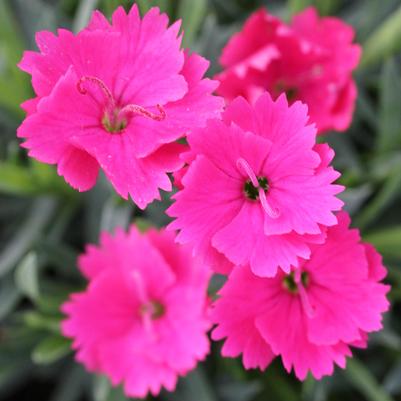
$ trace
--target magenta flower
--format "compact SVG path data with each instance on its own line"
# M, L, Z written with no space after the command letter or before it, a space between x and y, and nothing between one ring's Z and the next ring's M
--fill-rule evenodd
M197 54L190 54L180 49L182 35L177 37L180 27L179 21L168 28L168 18L156 8L151 9L141 21L136 4L127 15L121 6L114 12L111 25L100 12L95 12L88 27L75 36L69 31L60 29L57 36L49 32L41 32L36 36L40 52L26 52L18 67L32 75L32 81L37 97L23 104L29 115L18 130L18 136L25 139L23 146L29 149L29 155L43 162L58 165L58 172L72 186L81 191L89 190L95 184L99 168L103 170L118 193L127 200L129 194L136 204L142 208L155 199L160 199L159 188L170 191L171 183L166 173L177 170L182 164L178 156L183 147L175 142L193 128L204 125L207 118L218 117L222 106L222 99L210 95L218 83L202 78L209 63Z
M344 368L346 363L346 356L351 356L350 346L365 347L368 333L382 329L382 314L388 310L389 304L385 296L390 287L378 282L384 278L386 271L382 265L380 256L371 245L361 243L358 230L348 228L350 220L346 213L338 214L339 224L328 229L326 243L314 247L310 260L306 261L287 275L281 272L275 278L261 278L254 275L248 267L236 267L220 292L221 298L216 301L212 313L212 318L217 325L211 336L216 340L226 338L222 351L223 356L236 357L242 354L244 367L265 369L276 356L281 356L284 366L289 373L293 367L297 377L303 380L310 371L316 379L333 373L334 364Z
M204 359L209 350L209 341L206 333L210 326L206 313L209 272L192 257L190 250L174 243L174 233L151 231L141 235L133 225L127 235L119 229L113 237L106 233L102 234L100 247L88 246L86 253L78 259L81 270L91 280L85 292L74 294L61 308L68 316L61 326L64 335L73 338L73 348L77 350L76 359L85 365L88 370L106 374L115 386L122 382L127 396L145 397L149 392L156 396L163 387L171 391L175 388L178 376L182 376L195 367L198 361Z
M169 227L181 230L177 237L178 242L192 244L196 253L202 255L207 263L220 271L228 271L219 265L226 259L236 265L250 265L253 272L260 276L275 276L278 267L289 273L291 266L298 266L298 257L308 259L310 255L310 244L324 241L324 226L336 225L337 221L333 211L341 209L343 203L334 196L342 190L341 186L331 184L340 175L329 164L335 153L326 145L315 145L316 129L308 124L307 107L298 102L289 107L284 94L275 103L266 92L251 106L242 98L235 99L223 115L224 121L210 120L205 128L196 130L187 137L192 151L197 156L182 179L184 188L175 195L176 202L168 210L169 215L177 218Z
M300 100L308 105L311 121L316 123L320 133L331 129L342 131L348 128L351 122L357 93L351 74L359 62L361 51L360 46L352 43L354 36L354 29L339 19L332 17L319 18L314 8L309 8L294 17L289 27L277 18L267 13L266 9L261 9L253 14L246 22L242 31L234 35L224 49L220 61L225 70L216 77L222 82L217 92L229 100L240 95L253 102L264 90L268 90L274 98L283 92L287 93L289 100Z

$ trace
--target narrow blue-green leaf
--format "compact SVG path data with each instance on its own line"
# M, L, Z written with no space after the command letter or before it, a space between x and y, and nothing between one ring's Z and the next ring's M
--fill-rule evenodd
M61 358L65 356L70 352L71 348L71 341L59 335L54 335L46 338L39 343L34 349L32 353L32 358L33 362L40 365L43 364L49 364L53 363Z
M57 204L55 200L51 198L40 198L33 202L32 207L24 223L19 228L15 234L5 246L3 250L0 254L0 278L8 272L14 267L35 241L45 226L53 216Z
M398 361L390 370L384 378L383 387L389 394L397 394L401 393L401 361Z
M381 215L388 206L398 197L401 190L401 176L399 169L395 169L388 177L374 198L362 211L355 220L355 224L360 228L364 228L369 225L375 222Z
M355 214L372 193L373 189L371 183L366 184L352 188L346 188L346 190L340 194L339 193L339 198L343 200L345 204L344 209L351 215Z
M401 258L401 226L397 225L385 229L377 230L370 232L364 236L364 240L373 244L381 254L382 253L387 256L392 257Z
M104 205L101 215L100 220L100 224L101 230L112 231L117 227L126 228L129 226L130 220L134 206L132 202L120 202L118 198L113 194L109 198Z
M102 376L95 376L93 382L93 395L94 401L128 401L128 398L124 395L124 391L121 387L113 388L110 383L110 382L106 377ZM136 401L132 398L129 398L129 401Z
M384 390L379 384L376 379L366 367L360 362L357 359L353 358L347 361L347 368L343 373L349 382L364 395L367 401L394 401Z
M222 383L218 388L219 395L222 401L251 401L255 399L258 394L262 391L263 387L260 381L254 380L253 381L241 382L232 382Z
M380 83L380 100L377 148L380 153L385 153L397 149L401 149L401 77L400 70L394 59L390 59L383 65Z
M87 24L89 20L92 13L96 8L98 6L99 0L81 0L75 17L73 23L73 30L74 32L78 32L84 28Z
M196 35L207 12L208 0L181 0L179 4L178 13L177 17L182 19L182 27L184 32L183 45L188 48L193 42Z
M196 370L191 372L185 377L180 380L178 387L175 393L171 394L166 393L163 398L164 398L168 401L194 401L194 394L196 394L196 401L218 401L217 396L214 391L201 367L198 367Z
M85 390L85 381L87 377L81 366L74 364L67 372L63 372L59 377L60 378L59 383L51 397L48 401L76 401L82 399L83 394ZM112 401L111 399L106 401Z
M14 281L10 278L2 279L0 286L0 321L6 317L13 309L17 304L21 297L20 293L15 286Z
M33 252L29 252L21 261L16 268L15 273L15 282L17 287L21 293L29 298L33 301L37 300L39 298L39 294L38 267L37 255Z
M387 19L369 36L363 47L364 50L361 63L361 67L365 67L385 59L398 52L401 48L401 5L397 10L389 15Z

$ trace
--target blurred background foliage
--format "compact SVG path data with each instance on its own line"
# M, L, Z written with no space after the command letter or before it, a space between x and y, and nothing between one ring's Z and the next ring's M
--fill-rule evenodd
M70 189L56 173L53 167L28 160L24 151L19 148L15 132L24 115L18 104L33 96L28 76L15 68L24 49L35 49L34 32L45 29L55 31L59 26L77 31L85 25L93 9L99 7L108 17L119 4L129 8L133 1L110 0L0 0L0 401L126 401L121 389L112 389L105 377L90 375L73 361L69 341L59 335L60 305L71 292L81 290L85 285L76 268L76 257L87 242L97 242L100 230L111 230L116 226L126 226L135 220L142 225L152 224L160 226L168 221L164 211L169 201L168 197L151 205L144 213L118 198L102 176L92 191L80 195ZM231 34L239 29L247 15L264 4L272 12L289 21L291 15L312 4L317 7L322 15L338 15L356 28L358 42L365 48L362 63L355 75L360 91L353 123L346 134L330 133L325 138L336 150L335 166L343 173L341 180L348 187L343 196L355 225L361 228L364 239L373 243L383 255L389 271L388 281L392 284L391 298L392 310L386 315L384 331L371 336L369 350L355 351L355 358L349 360L345 372L337 368L334 375L319 382L309 378L302 384L286 373L278 361L264 373L243 370L240 360L222 359L219 355L220 344L215 344L208 360L186 378L181 379L175 394L162 393L157 399L167 401L303 401L353 400L384 401L401 400L401 62L401 1L396 0L137 0L142 12L155 5L168 13L172 19L182 18L185 32L184 44L211 60L210 76L219 70L218 55Z

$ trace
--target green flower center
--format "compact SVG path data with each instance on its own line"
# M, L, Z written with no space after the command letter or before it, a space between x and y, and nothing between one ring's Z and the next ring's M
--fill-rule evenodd
M121 119L118 118L118 111L116 110L115 109L113 118L110 118L109 114L105 113L101 121L104 128L107 132L112 133L118 133L125 129L126 128L128 123L126 119L123 118Z
M161 317L165 314L165 309L163 305L160 302L156 301L150 301L149 303L141 305L140 310L140 315L149 314L152 320L155 320Z
M251 180L247 180L244 185L244 190L246 197L252 200L257 200L259 197L259 190L252 184ZM259 185L264 191L268 191L269 190L269 186L268 181L265 177L257 177Z
M295 274L292 270L292 272L286 276L283 280L283 285L290 293L294 293L294 294L298 292L298 285L295 280ZM308 273L304 271L304 272L301 273L301 282L304 287L307 288L309 284L309 277Z

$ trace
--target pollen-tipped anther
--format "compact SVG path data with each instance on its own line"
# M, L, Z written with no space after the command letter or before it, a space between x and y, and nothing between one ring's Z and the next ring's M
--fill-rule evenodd
M113 96L111 92L104 82L100 79L96 77L92 76L82 76L77 83L77 88L80 93L84 95L86 95L88 92L87 88L84 87L83 84L88 81L98 86L101 90L107 99L111 107L115 106L115 101Z
M122 119L127 117L131 115L138 115L143 117L147 117L156 121L161 121L165 119L166 117L166 113L164 109L161 105L157 104L156 106L160 114L156 114L148 110L147 110L141 106L133 104L130 104L125 106L119 111L118 118Z

